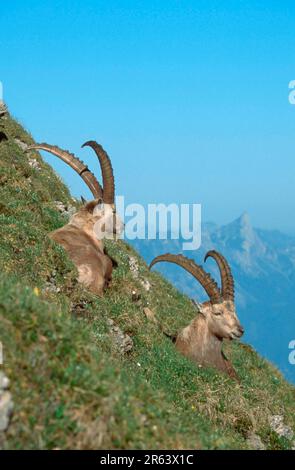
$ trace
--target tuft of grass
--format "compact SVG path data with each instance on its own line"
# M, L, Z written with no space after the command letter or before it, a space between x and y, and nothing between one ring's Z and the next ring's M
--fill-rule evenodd
M4 371L10 377L15 410L8 432L0 438L2 447L8 449L48 449L61 448L90 449L104 448L121 449L192 449L246 449L249 445L246 437L250 431L258 434L268 449L290 449L293 443L277 436L269 427L269 416L276 414L283 415L286 423L295 431L295 390L271 364L261 358L250 346L236 342L226 344L226 353L232 360L241 379L240 385L212 369L199 368L177 353L172 343L160 333L159 327L146 319L142 309L150 307L167 331L175 332L194 318L195 310L190 300L179 292L157 273L150 273L140 256L123 241L106 243L108 252L118 261L111 286L103 298L97 298L76 282L77 271L63 250L47 237L48 233L67 222L58 211L54 201L75 204L67 189L38 153L24 153L18 141L31 145L34 139L17 123L10 117L0 119L0 128L9 138L0 144L0 336L4 349ZM134 346L130 353L121 356L110 332L109 318L132 338ZM139 263L136 276L129 265L131 256ZM152 287L147 291L143 285L145 279ZM38 161L38 168L31 166L30 159ZM48 283L53 283L54 289L48 289Z

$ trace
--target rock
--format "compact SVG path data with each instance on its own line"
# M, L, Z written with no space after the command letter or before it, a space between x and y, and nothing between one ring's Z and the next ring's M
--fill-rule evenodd
M8 110L6 106L2 100L0 100L0 117L1 117L7 114L8 112Z
M29 164L32 168L37 170L40 171L41 169L39 162L35 159L34 158L30 158L28 161Z
M0 391L5 390L7 390L9 387L10 382L9 380L1 370L0 372Z
M133 274L136 279L139 275L139 266L137 261L135 257L131 256L129 258L129 264L130 270Z
M56 286L56 278L57 272L54 268L54 270L52 270L50 274L47 278L47 280L44 288L43 291L46 292L60 293L61 292L61 288Z
M108 323L110 327L110 331L113 338L115 344L118 350L121 354L125 354L129 352L133 349L133 341L131 337L127 334L126 334L121 330L119 326L115 325L114 321L112 319L108 319L107 322Z
M85 300L81 300L77 303L71 303L71 312L75 317L92 318L93 318L91 311L88 308L89 302Z
M66 212L66 207L64 203L60 201L54 201L54 203L57 209L60 213L62 213Z
M139 266L138 262L135 257L131 256L129 256L129 266L130 270L133 275L133 277L137 279L140 277L139 274ZM140 282L143 287L146 291L149 291L151 289L151 285L149 281L147 279L143 278L144 279L139 279Z
M13 409L13 404L11 394L7 391L0 393L0 432L6 431L8 427L10 419Z
M13 404L12 397L9 391L7 391L10 383L9 380L1 370L0 372L0 432L6 431L9 425L10 418L12 414L13 408Z
M125 354L129 352L133 349L133 341L129 335L123 334L120 338L121 343L120 344L120 349L123 354Z
M265 450L266 448L261 439L257 434L252 431L251 430L248 434L247 439L248 446L253 450Z
M77 211L76 207L69 205L67 208L67 213L69 217L70 217L76 213Z
M150 282L146 279L141 279L140 282L143 287L146 291L150 291L151 287L151 286Z
M14 140L17 145L24 151L26 151L28 149L29 145L17 138L14 139Z
M6 431L8 427L10 419L13 409L13 404L11 394L7 391L0 393L0 432Z
M287 439L292 440L294 434L291 428L288 426L284 424L284 417L281 415L272 415L274 416L270 416L269 421L270 426L273 431L280 437L283 437Z
M158 319L157 321L155 314L150 308L146 307L143 310L146 317L149 321L151 321L156 324L158 323Z
M47 281L44 288L44 292L60 293L61 292L61 288L57 287L51 280L49 281Z
M59 201L54 201L56 207L59 212L63 215L70 217L77 211L75 207L71 205L65 205L63 202Z

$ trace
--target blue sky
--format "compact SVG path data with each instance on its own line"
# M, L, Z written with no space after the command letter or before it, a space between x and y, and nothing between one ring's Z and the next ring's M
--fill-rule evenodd
M295 233L295 107L288 102L288 83L295 78L295 1L158 0L116 1L85 0L13 1L1 4L0 33L1 60L0 78L4 86L4 97L11 111L31 132L36 140L57 144L76 153L95 168L96 162L88 149L80 149L81 144L88 139L95 139L103 145L112 157L117 183L117 192L126 196L127 202L202 202L204 219L226 224L247 210L255 226L275 228ZM67 168L52 157L46 157L63 176L75 195L89 195L82 182Z

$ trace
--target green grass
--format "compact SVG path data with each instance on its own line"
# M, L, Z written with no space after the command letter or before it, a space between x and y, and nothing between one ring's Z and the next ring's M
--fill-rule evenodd
M48 232L63 225L66 221L56 208L54 200L73 204L70 194L61 181L37 153L27 155L13 139L17 138L29 144L34 141L13 118L0 119L0 131L5 132L9 139L0 144L0 338L4 347L4 371L10 377L15 409L10 427L3 441L3 447L8 449L31 448L71 448L82 449L105 448L123 449L130 448L146 449L166 448L247 449L247 432L252 431L258 434L269 449L288 449L292 445L288 440L279 438L269 428L269 415L282 414L289 425L295 430L295 391L274 367L261 358L250 346L235 342L226 345L226 351L233 361L241 380L239 384L212 369L199 368L178 354L170 341L162 335L157 326L146 319L142 309L148 306L154 310L158 318L168 331L175 332L190 321L195 314L193 304L156 273L150 273L142 259L124 242L108 242L108 251L118 262L112 285L103 298L97 298L77 284L75 269L63 250L47 237ZM118 352L108 325L107 319L113 319L119 327L133 338L134 346L130 353L123 356ZM139 265L139 278L129 270L129 256L136 257ZM58 293L46 290L47 283L53 272ZM140 282L147 278L153 287L147 292ZM34 169L28 163L33 156L38 162L41 169ZM133 291L138 292L138 300L134 301Z

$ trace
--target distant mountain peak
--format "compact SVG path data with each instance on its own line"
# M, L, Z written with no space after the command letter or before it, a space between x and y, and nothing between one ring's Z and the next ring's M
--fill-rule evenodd
M246 211L245 210L242 214L236 221L237 222L242 226L245 227L252 227L249 213Z
M245 233L253 232L253 229L249 213L245 211L238 218L223 227L230 227L236 230L243 231L247 232Z
M255 243L257 236L253 227L251 223L249 214L247 212L243 212L241 216L230 223L221 227L220 230L222 238L233 240L238 238L242 245L242 242L246 251Z
M240 236L243 241L242 243L243 247L246 252L250 250L253 245L257 244L257 235L254 230L251 223L249 214L247 212L243 212L243 214L235 221L233 223L239 231Z
M265 255L266 248L263 242L260 238L257 232L252 226L249 214L247 212L243 212L241 216L232 222L219 228L212 236L212 240L216 242L217 245L227 253L230 259L238 264L240 268L247 272L251 271L255 272L257 269L257 261Z

